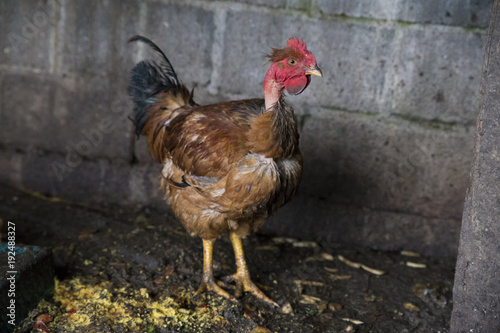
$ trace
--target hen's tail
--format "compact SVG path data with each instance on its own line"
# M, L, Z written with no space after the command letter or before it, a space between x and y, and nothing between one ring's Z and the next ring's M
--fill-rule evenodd
M160 58L159 63L152 61L142 61L135 66L132 71L130 83L127 90L129 95L133 98L134 106L134 114L133 119L136 129L135 131L137 135L143 134L148 136L147 129L151 127L156 128L156 126L146 126L148 120L168 119L174 110L186 105L195 105L192 98L192 93L179 81L171 63L159 47L146 37L137 35L129 39L128 43L138 41L146 44L159 54ZM151 117L154 112L161 112L162 116Z

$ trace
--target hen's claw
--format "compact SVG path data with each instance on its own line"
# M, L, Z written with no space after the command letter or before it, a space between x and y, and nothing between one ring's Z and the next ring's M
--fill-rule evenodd
M206 291L211 291L218 295L228 299L235 302L237 300L227 292L220 287L219 286L213 278L210 279L205 280L203 280L198 289L195 293L195 295L198 295Z
M264 294L254 283L250 278L249 275L240 274L236 273L234 274L223 278L223 280L230 282L235 282L235 297L241 297L243 292L249 292L257 298L262 301L273 306L278 307L278 304Z

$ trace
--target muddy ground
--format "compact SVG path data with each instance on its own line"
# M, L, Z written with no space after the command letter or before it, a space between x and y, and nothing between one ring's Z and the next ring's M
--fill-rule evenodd
M209 293L195 297L194 292L200 283L202 264L201 239L186 234L179 223L172 216L143 207L88 207L35 193L21 192L5 187L0 190L0 218L16 222L18 243L52 247L56 271L56 286L53 298L42 302L31 313L33 318L41 314L48 314L53 318L43 329L54 332L382 332L447 332L452 308L452 290L454 259L439 259L419 256L415 253L391 253L327 244L253 234L244 241L247 259L253 280L281 307L277 309L261 303L250 295L244 295L236 304ZM225 235L216 243L214 251L214 268L216 277L229 276L235 269L232 248ZM34 332L32 318L27 318L16 332Z

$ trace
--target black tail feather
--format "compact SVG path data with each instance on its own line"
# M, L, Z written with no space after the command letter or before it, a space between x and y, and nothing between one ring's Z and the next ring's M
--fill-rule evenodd
M128 43L139 41L143 42L149 46L155 51L161 55L161 61L159 67L162 71L165 76L172 81L175 85L179 84L176 74L170 62L162 50L153 42L149 39L140 35L136 35L128 40Z
M159 64L153 61L140 61L132 70L130 83L127 89L128 93L132 98L134 103L134 114L133 121L136 128L136 134L140 135L144 126L149 118L147 111L148 107L156 102L155 95L162 91L177 91L186 89L179 81L175 72L169 60L157 45L150 40L142 36L133 36L128 42L140 41L150 46L155 51L161 55L161 59Z

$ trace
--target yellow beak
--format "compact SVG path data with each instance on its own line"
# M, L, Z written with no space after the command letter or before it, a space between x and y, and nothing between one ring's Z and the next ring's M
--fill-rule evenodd
M320 77L322 77L322 72L318 66L316 65L314 68L306 70L305 73L307 75L312 75Z

